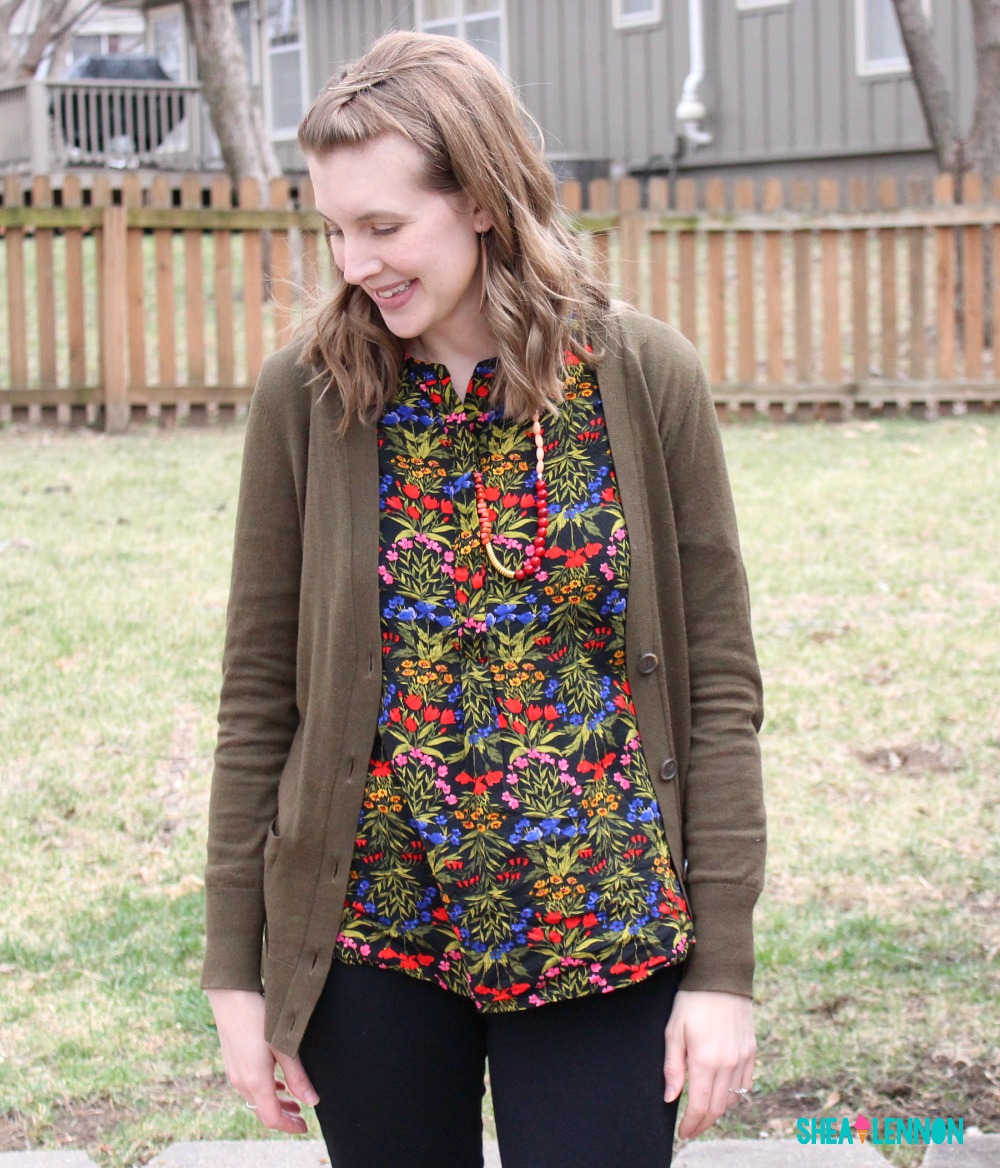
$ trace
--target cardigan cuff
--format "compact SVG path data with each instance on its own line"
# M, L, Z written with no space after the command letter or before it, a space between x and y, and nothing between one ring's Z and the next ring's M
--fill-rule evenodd
M751 996L754 967L752 920L753 907L759 895L758 891L742 885L688 883L686 890L693 920L695 941L685 962L682 988L689 990L703 990Z
M200 985L204 989L238 989L262 992L261 973L264 911L262 891L258 889L216 888L209 887L206 892L206 949Z

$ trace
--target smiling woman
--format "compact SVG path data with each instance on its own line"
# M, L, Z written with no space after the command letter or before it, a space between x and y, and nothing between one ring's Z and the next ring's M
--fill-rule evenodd
M478 359L493 352L491 329L480 308L482 275L480 237L493 228L489 217L463 192L448 194L426 188L424 162L418 147L398 133L386 133L359 147L345 147L308 159L318 207L326 220L333 259L346 284L362 289L377 307L387 329L400 340L412 342L408 347L415 356L446 366L461 397Z
M712 1124L753 1082L751 915L762 881L764 831L759 757L760 687L736 528L712 401L694 351L670 329L613 305L587 268L557 207L555 183L509 83L485 56L453 38L396 32L381 39L318 97L299 130L338 275L331 297L301 338L266 364L249 415L232 579L206 875L208 942L204 971L230 1080L267 1127L304 1131L296 1099L315 1106L332 1162L347 1168L393 1164L442 1168L481 1164L481 1111L486 1055L504 1168L670 1164L678 1096L687 1078L690 1099L679 1132L689 1138Z
M371 233L401 226L399 219L377 220L380 210L435 212L448 226L448 239L428 245L439 253L434 266L456 265L448 285L469 279L465 291L478 310L465 320L476 332L465 340L463 366L472 371L467 357L498 356L494 390L505 399L508 414L527 420L533 412L550 408L562 399L560 367L566 349L583 358L595 324L607 312L607 291L595 281L558 209L556 182L529 130L530 120L505 78L485 56L453 38L398 34L387 36L321 94L300 125L299 139L314 178L320 210L337 197L352 204L341 209L366 218ZM337 261L343 280L323 313L305 357L327 368L348 407L373 421L393 394L398 363L405 347L367 288ZM364 192L355 193L346 180L368 182ZM489 330L490 343L480 350L481 324ZM470 275L466 263L474 250L477 266ZM374 350L368 341L376 334L382 343ZM335 260L340 236L332 236ZM453 384L464 385L453 369ZM332 216L336 230L346 228Z

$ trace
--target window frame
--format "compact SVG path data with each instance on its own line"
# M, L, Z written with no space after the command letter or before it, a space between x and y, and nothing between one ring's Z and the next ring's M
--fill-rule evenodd
M902 58L883 58L876 62L868 60L867 27L867 7L873 0L855 0L854 7L855 31L855 71L858 78L875 78L905 75L911 72L910 63L904 52ZM920 0L928 21L932 20L931 0ZM892 0L885 0L891 5Z
M302 0L294 0L297 13L298 39L295 45L282 45L273 49L267 27L266 0L261 7L260 40L260 54L262 66L262 101L265 119L269 135L273 142L294 141L297 136L298 124L309 105L309 90L307 72L308 63L305 52L305 18ZM274 93L272 67L272 60L275 55L288 55L297 51L299 59L300 98L301 112L294 126L275 126L273 122L273 97Z
M459 11L455 17L447 18L431 19L424 17L424 0L415 0L414 25L417 31L433 34L437 28L446 25L455 25L459 28L458 38L467 43L476 44L466 36L466 23L474 25L481 20L499 18L500 38L500 67L504 72L508 72L507 0L492 0L493 11L468 15L465 6L465 0L455 0Z
M649 0L649 7L650 11L645 14L627 14L622 12L622 0L612 0L612 27L616 30L628 30L653 26L662 22L662 0Z
M765 10L777 8L787 8L791 6L792 0L736 0L736 10L742 12L752 12L760 10Z
M179 3L162 5L150 10L146 13L146 38L147 52L156 57L154 25L161 20L177 20L180 31L179 77L174 80L181 84L188 84L191 78L190 43L183 5Z
M259 88L263 86L260 47L260 25L254 14L255 10L254 0L238 0L247 7L248 26L250 35L250 54L246 61L251 85ZM234 2L233 6L234 11L238 4Z

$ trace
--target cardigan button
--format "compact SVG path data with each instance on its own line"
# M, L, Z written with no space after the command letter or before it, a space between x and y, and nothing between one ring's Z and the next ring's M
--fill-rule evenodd
M659 666L659 659L654 653L646 653L641 656L638 663L639 672L644 675L652 673Z
M659 776L662 781L668 782L673 780L677 777L678 771L676 760L672 758L668 758L661 764Z

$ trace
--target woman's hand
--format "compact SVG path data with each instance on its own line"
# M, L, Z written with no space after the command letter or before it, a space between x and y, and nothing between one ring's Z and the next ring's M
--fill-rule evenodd
M688 1074L688 1100L678 1132L679 1138L690 1139L701 1134L717 1121L730 1105L741 1098L735 1091L741 1088L749 1090L752 1085L756 1049L751 1000L743 996L722 992L678 990L666 1032L665 1099L669 1103L680 1095Z
M299 1105L290 1095L313 1107L318 1101L318 1097L299 1059L276 1051L264 1040L264 1002L261 994L247 991L214 989L207 992L216 1022L222 1049L224 1068L229 1081L256 1113L258 1118L266 1127L294 1134L306 1133L307 1125L299 1113ZM284 1077L284 1082L276 1076L276 1063Z

